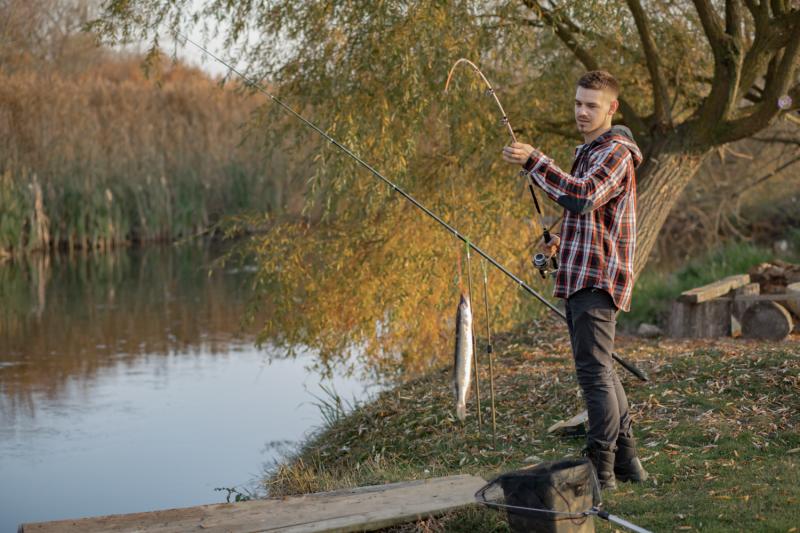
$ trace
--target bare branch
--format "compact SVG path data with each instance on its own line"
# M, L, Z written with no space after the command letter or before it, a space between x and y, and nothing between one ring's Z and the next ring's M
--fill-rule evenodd
M742 5L741 0L726 0L725 19L725 33L737 40L741 41L742 37L743 20Z
M762 7L768 14L768 6L767 2L761 2L761 4L756 4L756 2L752 0L743 0L747 8L751 13L755 20L759 15L758 14Z
M653 89L653 96L654 114L657 124L663 124L670 127L672 122L670 101L666 81L663 75L658 51L651 31L649 22L639 0L627 0L629 8L634 18L640 37Z
M720 47L724 37L722 22L709 0L692 0L697 11L702 25L716 56L718 47Z
M761 3L755 11L751 10L755 23L755 37L753 42L746 54L742 66L739 90L743 92L751 89L756 80L761 76L765 67L773 57L777 51L786 46L800 27L800 9L779 19L770 19L767 1Z
M800 83L790 86L800 63L800 39L792 39L780 55L780 60L777 54L771 62L773 66L766 79L762 102L753 106L751 112L740 118L724 122L716 129L718 133L716 142L729 142L753 135L768 125L768 124L783 111L777 106L778 99L785 94L800 96ZM800 24L797 25L796 32L800 32Z
M740 195L749 189L753 188L758 185L779 174L784 170L790 167L796 163L800 162L800 156L796 156L772 171L767 173L753 181L744 185L734 192L734 195Z
M738 90L741 71L742 45L742 39L735 37L724 32L719 15L715 12L710 0L694 0L700 19L711 46L714 57L714 77L710 93L705 99L700 109L700 124L715 124L731 115L739 101ZM726 2L730 8L726 14L726 19L732 20L741 19L741 7L733 0ZM699 133L708 135L710 130L701 128ZM702 142L713 142L706 138L698 140Z
M767 144L771 144L775 143L793 145L800 146L800 139L793 137L772 136L768 137L763 137L755 136L750 138L755 141Z

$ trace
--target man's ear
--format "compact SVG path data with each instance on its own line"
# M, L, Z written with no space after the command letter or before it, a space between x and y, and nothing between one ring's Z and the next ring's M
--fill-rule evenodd
M609 115L612 116L615 114L618 109L619 105L619 101L616 98L612 100L610 104Z

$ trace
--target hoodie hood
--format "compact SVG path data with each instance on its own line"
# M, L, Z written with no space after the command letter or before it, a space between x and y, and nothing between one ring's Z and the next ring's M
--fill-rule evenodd
M630 129L624 126L616 125L609 130L598 137L590 144L604 144L613 142L621 144L628 148L633 159L634 167L638 167L641 163L643 159L642 153L635 141Z

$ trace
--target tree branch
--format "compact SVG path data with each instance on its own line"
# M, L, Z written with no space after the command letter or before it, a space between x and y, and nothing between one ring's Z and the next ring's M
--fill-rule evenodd
M657 124L670 127L672 122L670 101L666 81L662 73L662 69L658 52L650 27L649 22L639 0L626 0L635 21L642 45L653 90L653 102L655 119Z
M556 135L574 142L577 135L574 122L564 121L558 121L536 120L535 129L540 135L542 133ZM517 133L522 135L526 134L530 136L534 132L532 132L526 128L516 128Z
M743 20L742 5L740 0L726 0L725 17L725 33L728 35L741 42L743 27Z
M776 51L788 45L790 40L800 27L800 10L795 11L789 15L776 20L769 17L768 3L765 1L760 4L756 10L752 10L755 24L755 37L753 42L746 54L742 66L739 87L740 92L749 91L753 86Z
M800 83L790 86L800 63L800 39L791 39L779 60L775 60L775 65L771 73L767 77L762 102L753 106L751 112L745 116L729 121L725 121L716 129L717 133L714 143L726 143L753 135L768 125L782 110L778 108L777 102L780 97L786 94L800 96ZM800 33L800 23L794 31Z
M715 124L731 116L739 101L738 90L741 73L742 53L743 45L739 28L734 26L734 21L741 20L741 6L737 0L726 0L726 26L730 25L735 35L730 35L723 31L721 20L709 0L694 0L700 19L711 46L714 58L714 76L710 93L704 100L699 110L700 124L704 125ZM708 136L713 135L713 128L702 127L697 131L700 143L714 143Z
M717 49L721 46L724 36L721 19L715 11L710 0L692 0L697 11L704 30L716 57Z
M552 12L542 7L538 0L524 0L523 3L537 15L549 26L554 30L557 36L584 66L588 70L600 70L599 64L590 52L579 45L577 40L566 24L560 22ZM619 105L624 119L635 135L647 137L649 132L646 124L624 97L618 97Z
M796 163L800 162L800 156L796 156L772 171L741 187L732 194L737 197L749 189L753 188L758 185L779 174L784 170L790 167Z
M783 144L795 145L800 147L800 139L792 137L773 136L769 137L761 137L755 136L751 138L752 140L766 144L770 144L774 143Z

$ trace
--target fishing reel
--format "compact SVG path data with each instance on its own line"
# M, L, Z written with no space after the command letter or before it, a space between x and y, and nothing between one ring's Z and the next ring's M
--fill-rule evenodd
M541 276L544 280L549 275L555 276L558 269L558 262L555 256L556 255L550 256L540 252L540 253L535 254L532 261L535 268L539 270ZM544 242L547 244L551 241L551 236L548 230L545 228L543 235Z
M542 253L538 253L534 255L532 262L535 268L538 269L543 279L550 275L555 276L557 272L558 266L557 260L554 256L550 257Z

